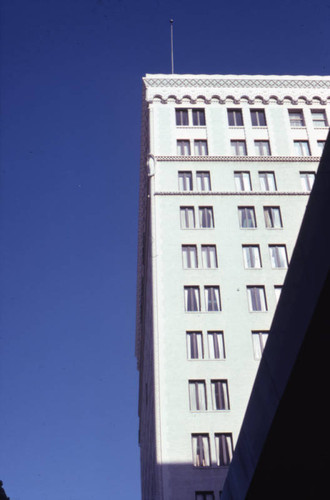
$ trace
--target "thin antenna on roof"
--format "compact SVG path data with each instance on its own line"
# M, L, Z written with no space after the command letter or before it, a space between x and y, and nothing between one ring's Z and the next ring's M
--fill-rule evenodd
M172 19L170 19L171 33L171 65L172 75L174 72L174 61L173 44L173 26L174 20Z

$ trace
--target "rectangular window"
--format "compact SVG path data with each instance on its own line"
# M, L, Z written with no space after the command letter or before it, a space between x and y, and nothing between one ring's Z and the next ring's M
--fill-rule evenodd
M209 359L225 359L225 353L224 336L223 332L217 331L210 331L207 333L208 343L208 351Z
M243 121L242 110L240 109L229 109L227 110L228 116L228 122L229 126L243 126Z
M228 433L215 433L215 439L217 459L217 466L229 466L232 459L233 453L232 435Z
M268 338L268 332L266 331L253 331L252 334L253 350L255 359L261 359L264 348L266 344L266 342Z
M207 409L206 391L205 380L189 380L189 389L190 411L206 411Z
M194 143L194 155L197 156L204 156L208 155L208 151L207 142L206 140L195 140Z
M187 347L187 351L188 359L203 359L204 357L203 341L202 332L186 332Z
M194 207L180 207L180 214L181 228L184 229L191 229L195 228L195 214Z
M265 111L262 109L250 109L252 126L263 126L261 127L267 126L265 114Z
M271 260L271 264L272 268L287 268L288 265L286 249L285 245L269 245L270 256Z
M311 154L310 150L309 143L308 141L294 141L294 146L295 154L298 156L310 156Z
M275 295L276 301L276 305L280 297L283 286L281 285L275 285L274 288Z
M183 268L185 269L198 268L197 252L197 248L196 245L182 245L182 252Z
M247 155L246 142L243 140L231 140L231 154L237 156L243 156Z
M188 140L177 140L177 154L180 156L187 156L191 155L190 145L190 141Z
M271 152L270 151L270 146L269 141L256 140L255 142L254 140L255 146L255 151L256 155L261 156L270 156Z
M180 171L178 174L179 186L179 190L182 191L191 191L193 190L192 173L191 171Z
M214 228L214 224L213 209L212 207L199 207L199 222L200 228Z
M229 397L228 388L228 384L227 380L211 380L212 402L212 406L213 410L230 410Z
M325 141L317 141L318 151L319 149L319 154L322 155L324 149L325 143Z
M192 111L193 121L193 125L196 126L204 126L206 125L205 114L205 110L203 109L193 109Z
M275 177L275 173L273 172L259 172L259 176L260 186L261 191L266 192L268 191L273 192L277 191L277 189Z
M256 223L255 212L254 207L238 207L239 219L240 227L243 228L257 228Z
M301 110L288 110L289 114L290 126L293 127L304 127L305 125L304 117L303 115L303 111Z
M237 191L251 191L251 185L250 172L236 171L234 174L235 183Z
M184 288L185 310L187 312L200 311L200 294L199 287L197 286L185 286Z
M218 267L217 258L216 246L214 245L202 245L202 258L203 268L207 269L216 268Z
M195 500L215 500L214 493L211 491L197 491L199 492L195 492Z
M258 269L262 267L261 262L260 252L259 245L243 245L243 251L244 265L246 269Z
M267 311L267 306L265 294L265 290L264 286L247 286L249 309L252 312L263 312Z
M200 191L211 191L210 172L206 171L198 171L196 172L197 190Z
M326 127L328 126L328 124L325 111L323 110L312 110L311 112L312 116L313 124L315 128Z
M197 467L207 467L211 465L210 449L209 438L209 434L192 434L192 441L193 461L193 465Z
M220 311L221 309L220 294L220 290L218 286L206 286L204 287L205 293L205 297L206 311L212 312Z
M176 118L176 125L179 126L187 126L189 125L188 116L188 109L180 109L180 108L175 110Z
M282 228L282 221L281 216L280 207L264 207L264 212L265 222L266 228Z
M313 172L300 172L300 177L303 190L303 191L308 192L310 192L312 189L314 183L315 177L315 173Z

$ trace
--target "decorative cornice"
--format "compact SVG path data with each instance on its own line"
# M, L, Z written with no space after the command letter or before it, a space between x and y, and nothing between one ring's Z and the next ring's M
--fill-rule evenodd
M155 157L157 161L166 161L187 162L191 161L210 162L299 162L297 163L306 162L312 162L319 163L321 157L311 156L211 156L157 156Z
M230 192L189 192L183 191L175 192L171 191L169 192L155 192L154 195L157 196L209 196L256 196L254 195L261 196L309 196L310 192L283 192L275 191L277 192L263 191L251 191L247 192L247 191L241 192L243 191L237 192L238 191Z
M275 76L266 78L262 76L248 77L243 76L239 78L233 75L219 76L201 78L197 77L181 77L177 78L165 77L157 77L155 74L155 77L145 77L144 81L147 88L154 87L178 88L179 87L193 88L197 87L202 88L284 88L288 89L297 88L301 89L312 88L330 89L330 77L301 77L297 78L292 76L284 77L280 77Z
M297 104L303 101L309 105L316 101L323 105L330 101L330 76L311 76L241 75L148 75L143 79L145 85L147 101L160 100L163 104L172 101L176 103L188 102L193 103L202 102L206 103L217 102L224 104L229 101L238 104L242 101L246 101L250 104L257 102L268 104L274 101L278 104L286 103Z

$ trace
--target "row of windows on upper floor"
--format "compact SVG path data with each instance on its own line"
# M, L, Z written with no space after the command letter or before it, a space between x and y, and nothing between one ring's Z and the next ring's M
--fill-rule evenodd
M198 379L200 380L188 380L189 406L190 411L206 411L213 410L215 411L230 410L228 379L213 379L209 381ZM210 400L212 404L208 404ZM211 398L209 393L209 392L211 393Z
M226 360L225 336L223 331L206 331L206 341L205 336L202 331L186 331L186 336L187 356L188 360ZM253 355L256 360L260 360L268 337L268 331L251 331ZM278 300L282 287L280 286L275 287L277 301Z
M254 206L242 206L238 208L238 213L239 227L243 229L252 229L257 228L257 221ZM281 211L279 206L264 206L263 208L265 223L265 227L268 229L279 229L283 227ZM180 209L180 217L181 229L196 229L195 207L191 206L182 206ZM198 209L199 216L198 220L199 228L206 229L214 228L215 226L213 207L209 206L200 206Z
M177 126L206 126L205 111L204 109L177 108L175 111L176 123ZM251 126L256 127L267 127L267 123L265 109L250 109ZM325 109L313 109L315 110L310 110L312 122L315 128L322 128L328 126L328 122ZM295 109L288 109L288 118L291 127L305 127L305 120L303 110ZM227 109L228 122L228 126L243 127L244 125L242 109L238 108L231 109Z
M254 149L253 156L271 156L270 140L254 140ZM296 156L311 156L311 151L309 141L305 140L293 140L294 151ZM231 150L231 155L236 156L248 156L246 141L244 140L230 140ZM194 156L208 156L208 147L207 140L197 139L193 141L194 151ZM177 142L177 155L182 156L191 156L191 141L188 139L179 139ZM325 141L323 140L317 140L318 154L321 155L324 149Z
M196 467L212 467L210 466L226 467L230 464L233 454L233 446L232 433L214 433L214 453L215 459L213 462L210 446L210 439L209 434L204 433L202 434L191 434L192 445L193 465Z
M260 190L263 192L277 192L277 187L275 173L272 171L259 171L258 173ZM234 178L236 190L246 192L252 191L252 187L250 171L234 171ZM212 191L211 184L211 176L209 171L197 171L196 174L195 184L198 192ZM178 171L178 182L180 191L193 191L193 171ZM312 188L315 178L315 172L300 171L300 176L301 184L303 191L310 192Z
M202 305L200 287L194 285L192 286L184 286L184 306L185 312L199 312L203 311L208 312L220 312L222 309L220 290L219 286L210 285L204 286L204 297L203 308ZM248 308L250 312L268 312L268 307L266 297L265 288L263 285L246 285L248 304Z
M204 244L201 245L201 259L199 259L198 245L188 245L186 244L181 247L182 253L182 261L184 269L196 269L200 268L199 264L202 264L201 269L218 269L218 262L217 249L216 245ZM260 248L258 244L251 245L242 245L243 261L245 269L262 269L262 262L260 252ZM282 244L272 244L268 246L270 258L271 266L274 269L286 269L288 266L288 261L286 245Z

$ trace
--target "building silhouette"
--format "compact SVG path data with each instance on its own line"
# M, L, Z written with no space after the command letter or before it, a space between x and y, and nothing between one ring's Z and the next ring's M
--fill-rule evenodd
M329 77L224 75L147 75L143 80L142 131L141 150L136 349L140 379L139 400L142 500L218 500L227 475L251 392L317 169L328 131L330 83Z

